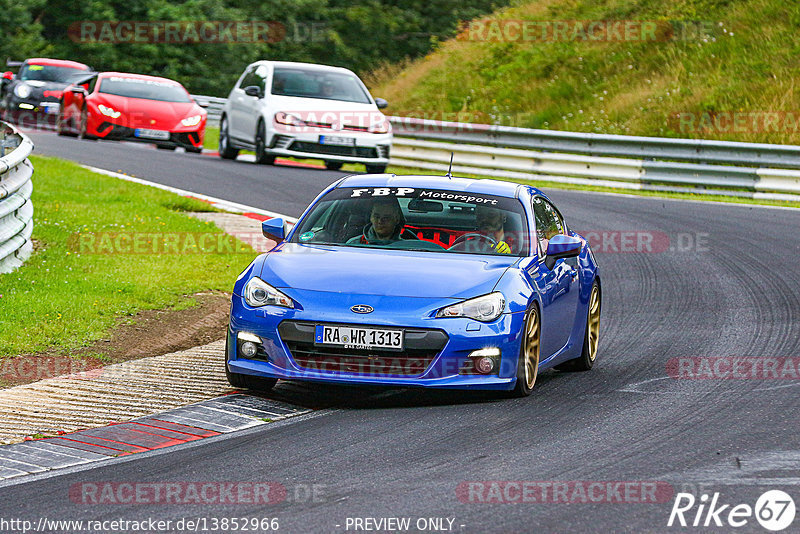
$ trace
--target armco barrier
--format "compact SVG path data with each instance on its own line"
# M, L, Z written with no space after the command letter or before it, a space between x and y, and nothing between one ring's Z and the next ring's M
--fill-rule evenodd
M395 135L391 153L390 165L446 172L453 153L453 172L577 184L600 185L622 188L687 192L758 198L800 200L800 146L594 134L527 129L478 124L445 122L403 117L389 117Z
M227 100L226 98L213 97L201 95L189 95L201 106L207 109L208 116L207 118L208 124L218 125L221 115L223 106Z
M30 255L33 249L31 238L33 226L33 207L31 201L33 167L28 158L33 149L33 144L28 138L9 125L0 122L0 273L8 273L19 267Z
M770 199L800 200L800 146L706 140L613 135L530 129L491 125L440 121L394 116L388 118L393 125L394 137L389 165L443 172L448 169L451 152L454 156L453 172L497 177L518 178L563 183L609 186L619 188L684 192ZM198 102L207 106L210 122L218 121L226 99L199 95L192 95Z

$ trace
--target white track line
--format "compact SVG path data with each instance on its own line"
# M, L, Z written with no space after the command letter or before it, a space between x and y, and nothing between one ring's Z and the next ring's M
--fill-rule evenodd
M190 191L180 189L158 183L145 180L124 174L95 167L86 165L80 165L84 168L91 171L131 182L147 185L178 194L185 197L192 197L207 201L225 210L237 212L250 212L259 214L274 218L278 217L292 224L296 223L298 219L282 214L213 197Z

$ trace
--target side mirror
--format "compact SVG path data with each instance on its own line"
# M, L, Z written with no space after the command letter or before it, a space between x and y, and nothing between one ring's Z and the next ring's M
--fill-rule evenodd
M14 75L11 71L7 71L3 73L2 78L6 80L10 81L14 79Z
M558 259L579 256L582 246L582 240L578 238L559 234L552 237L549 241L546 253L545 264L548 269L552 269Z
M384 109L388 107L388 101L382 98L374 98L375 102L378 109Z
M285 221L281 218L272 218L262 222L262 232L265 238L274 240L279 243L284 240L287 233L287 229Z
M262 95L260 87L253 85L254 86L249 86L245 87L244 91L246 95L258 98L262 98Z

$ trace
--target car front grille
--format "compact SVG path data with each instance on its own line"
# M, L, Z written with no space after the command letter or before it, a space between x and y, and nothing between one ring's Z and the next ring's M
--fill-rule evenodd
M133 136L134 129L104 121L97 129L99 133L103 135L105 139L122 139Z
M289 150L300 152L329 155L333 155L364 158L378 158L378 154L376 149L372 147L340 146L334 145L327 145L316 143L301 141L295 141L289 146Z
M319 346L314 344L314 335L316 324L296 321L284 321L279 327L279 334L288 348L295 363L304 370L323 373L338 374L342 373L378 376L412 377L422 375L449 340L447 336L442 330L404 329L404 351L397 351L376 349L362 350L339 347Z

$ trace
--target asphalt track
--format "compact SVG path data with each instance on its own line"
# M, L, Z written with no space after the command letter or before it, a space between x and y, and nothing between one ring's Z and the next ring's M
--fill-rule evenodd
M452 518L455 532L689 532L733 530L667 527L675 493L658 503L616 502L583 503L573 494L571 503L478 503L456 490L470 481L527 481L658 481L669 485L670 492L719 493L719 504L753 504L767 489L783 489L800 505L799 379L709 379L672 379L667 369L671 358L700 357L796 358L800 345L800 215L797 211L616 196L553 190L550 194L575 230L600 236L594 243L604 285L599 361L590 373L572 374L549 371L541 375L531 398L509 399L467 393L361 389L291 384L278 385L277 398L323 408L314 414L165 451L145 453L80 470L31 477L0 488L0 518L130 520L210 517L279 518L281 532L355 532L352 518L409 517L413 528L418 518ZM210 157L32 134L37 154L54 155L182 188L294 216L325 186L342 173L224 161ZM287 488L288 498L274 505L77 504L68 497L73 484L96 482L276 481ZM614 231L653 237L651 251L618 252L623 240ZM738 532L766 532L752 516ZM310 486L317 485L317 499L302 498ZM785 532L800 531L800 518ZM692 522L697 506L685 515Z

